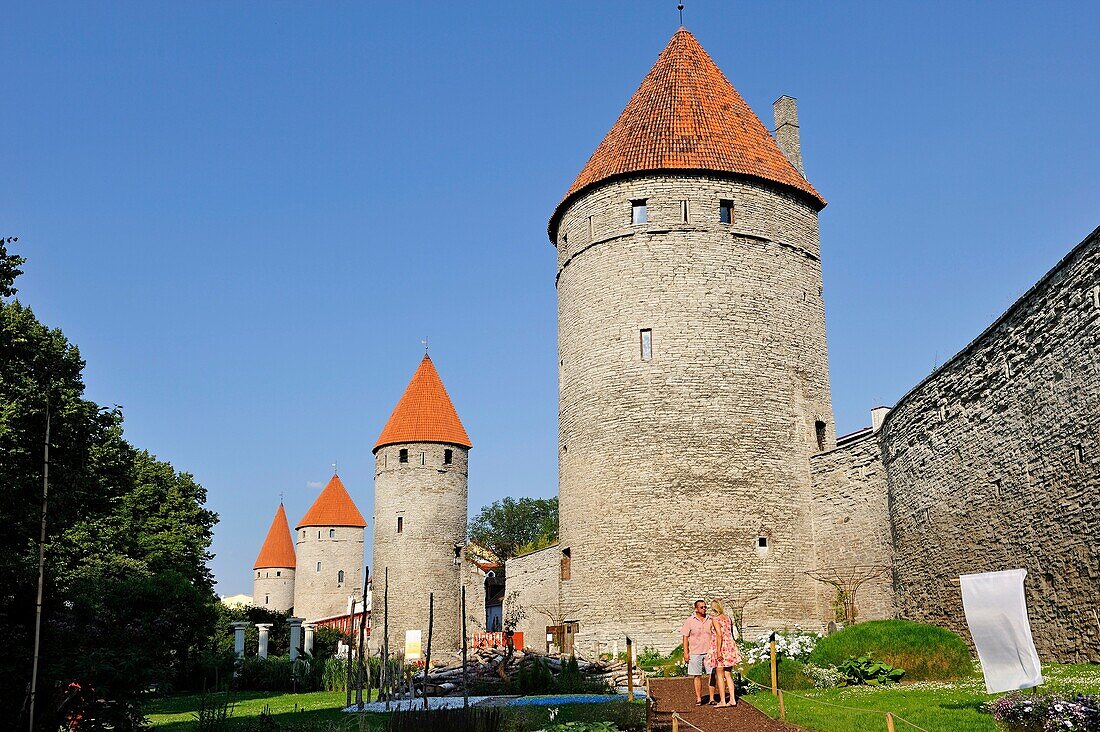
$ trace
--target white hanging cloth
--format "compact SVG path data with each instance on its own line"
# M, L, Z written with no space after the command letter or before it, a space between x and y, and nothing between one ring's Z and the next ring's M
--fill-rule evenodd
M1010 570L959 576L965 615L981 664L987 691L993 693L1035 687L1043 682L1040 663L1034 643L1028 617L1023 585L1027 572L1023 569Z

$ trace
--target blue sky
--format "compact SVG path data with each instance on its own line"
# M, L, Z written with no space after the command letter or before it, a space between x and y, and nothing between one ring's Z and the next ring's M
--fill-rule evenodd
M547 217L677 27L675 1L539 3L12 3L4 9L0 73L0 227L29 259L19 297L82 348L90 398L124 406L128 439L198 477L219 514L214 565L221 593L252 591L248 571L282 492L292 523L303 514L335 462L365 515L371 515L372 444L417 364L424 336L473 442L470 511L505 495L551 496L556 492L555 254L545 235ZM1100 222L1100 150L1094 126L1100 117L1100 7L1093 3L885 3L729 2L688 0L685 22L769 128L771 102L782 93L798 97L807 176L830 202L821 218L833 398L840 433L863 427L873 404L891 403L975 336Z

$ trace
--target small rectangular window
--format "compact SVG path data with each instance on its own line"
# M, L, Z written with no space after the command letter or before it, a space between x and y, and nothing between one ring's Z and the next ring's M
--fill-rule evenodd
M329 538L335 538L335 529L330 529L329 532Z
M818 451L823 451L825 449L826 437L826 423L822 421L817 421L815 424L815 428L817 447Z
M768 540L766 536L759 536L757 542L757 548L768 548Z
M682 222L687 223L689 220L689 203L686 199L680 202L680 208L681 218Z
M420 451L420 464L425 466L426 462L426 453L422 451L421 453Z
M640 224L647 223L648 219L647 210L647 199L637 199L631 201L631 224Z
M590 241L594 238L593 216L587 216L587 223L588 237Z
M279 577L281 576L281 571L276 570L276 576Z
M397 533L403 533L403 517L398 515L397 520Z
M319 572L321 571L321 566L322 566L320 561L319 560L316 564L316 571Z
M399 449L399 463L408 463L408 449Z
M453 449L445 449L444 452L444 461L443 459L444 464L452 464L453 460Z
M571 550L568 548L564 548L561 553L560 576L560 580L571 580Z
M720 202L720 222L726 224L733 224L735 220L734 209L734 202L731 200L722 199Z
M651 360L652 356L652 329L640 329L640 351L642 360L645 361Z

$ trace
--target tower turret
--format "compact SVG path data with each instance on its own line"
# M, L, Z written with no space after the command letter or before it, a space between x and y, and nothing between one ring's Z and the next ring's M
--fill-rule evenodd
M363 578L365 521L339 477L335 473L296 527L298 570L295 583L295 600L294 607L296 615L309 620L327 617L347 612L348 596L362 597Z
M284 507L281 501L254 565L253 605L280 611L290 611L294 604L294 594L296 559L294 547Z
M376 597L381 598L383 578L388 567L390 649L403 649L406 631L420 629L426 639L430 591L435 595L433 649L456 649L460 644L460 591L466 539L468 452L472 445L431 359L425 355L385 426L375 446L375 524L372 567ZM382 642L381 620L373 624L372 644ZM380 619L381 599L375 602L375 617ZM472 597L468 599L468 613L474 606Z
M820 621L819 589L802 573L814 552L810 512L809 454L832 446L835 440L829 387L817 213L826 203L790 160L690 32L679 29L549 219L549 234L558 251L559 430L561 607L578 621L576 639L584 651L628 633L642 646L674 647L679 623L697 597L729 597L744 590L761 593L749 612L755 621L775 626Z

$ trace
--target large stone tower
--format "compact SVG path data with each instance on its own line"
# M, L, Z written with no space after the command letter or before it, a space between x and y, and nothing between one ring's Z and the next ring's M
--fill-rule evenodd
M431 360L426 354L385 426L375 446L375 525L372 562L373 599L372 643L381 643L383 636L383 582L388 567L390 648L399 652L404 648L405 631L420 629L425 641L428 627L429 592L435 595L433 646L434 651L457 649L461 643L460 620L460 596L462 555L466 542L468 457L471 442ZM468 597L468 615L473 611L473 597Z
M365 521L339 477L335 473L296 527L298 570L295 583L295 614L307 620L329 617L347 612L349 595L361 598L363 583Z
M821 622L820 590L803 572L815 562L810 512L809 455L835 445L829 386L817 213L826 203L802 174L794 99L777 102L785 153L692 35L679 29L551 216L548 234L557 248L560 408L561 616L578 622L576 640L582 651L630 633L637 643L670 650L695 597L760 595L745 611L750 626Z
M286 611L291 610L294 604L294 594L296 559L294 547L283 503L280 503L261 549L254 564L253 604L273 610Z

